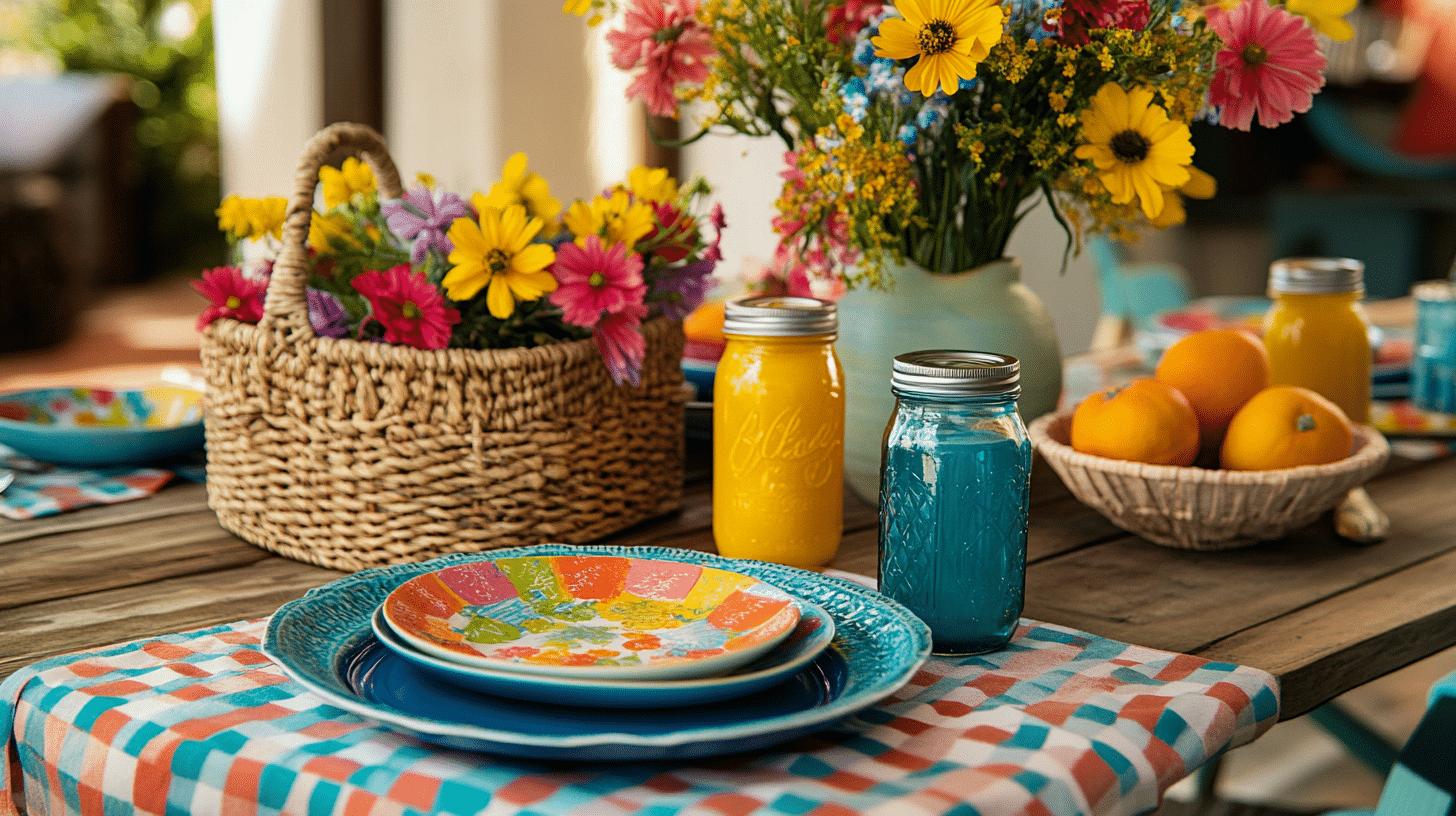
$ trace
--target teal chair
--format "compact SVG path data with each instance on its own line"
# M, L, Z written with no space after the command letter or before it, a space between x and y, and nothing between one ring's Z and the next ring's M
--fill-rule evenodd
M1176 264L1155 262L1129 263L1116 242L1102 235L1092 235L1087 239L1086 250L1097 272L1101 297L1101 315L1091 343L1093 349L1113 347L1129 340L1135 330L1149 328L1155 315L1183 307L1191 300L1191 288L1185 271Z
M1430 693L1426 712L1399 754L1387 778L1376 809L1332 811L1324 816L1456 816L1456 671L1435 682Z

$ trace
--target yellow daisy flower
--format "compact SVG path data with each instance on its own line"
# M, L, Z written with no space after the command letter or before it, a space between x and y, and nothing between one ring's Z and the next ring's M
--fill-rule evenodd
M948 94L955 94L961 79L974 78L977 66L1001 38L1006 14L996 0L897 0L896 5L905 19L889 18L881 24L878 35L872 39L876 56L893 59L920 58L906 73L904 81L907 88L931 97L938 86Z
M501 180L493 185L488 195L476 193L472 196L472 204L478 212L490 207L502 210L512 205L520 205L524 207L528 216L543 219L542 235L549 238L556 233L555 220L562 208L561 202L550 194L548 182L538 174L527 171L528 155L519 151L509 158L503 168Z
M1144 215L1151 220L1157 217L1164 207L1163 189L1181 188L1190 178L1188 168L1194 152L1188 125L1169 119L1165 110L1153 102L1153 91L1140 87L1129 93L1110 81L1100 89L1081 116L1084 142L1075 151L1076 158L1092 160L1102 184L1111 194L1113 203L1126 203L1137 197Z
M231 235L238 236L245 234L249 229L249 219L246 204L241 196L234 194L224 198L215 212L217 216L220 230Z
M674 202L678 197L678 188L676 180L669 174L667 168L649 168L645 166L638 166L630 171L628 178L628 188L640 200L651 202Z
M1165 194L1165 202L1163 210L1149 222L1156 228L1163 229L1186 222L1186 210L1183 203L1183 197L1210 199L1215 195L1217 184L1215 179L1207 173L1190 165L1188 169L1190 174L1189 180L1175 192L1170 191Z
M344 160L341 167L337 169L330 166L323 166L319 172L319 180L323 188L324 205L329 209L349 202L356 193L366 196L375 193L376 183L372 172L367 164L352 156Z
M309 246L319 253L328 253L334 251L336 247L358 247L358 241L353 237L351 225L348 217L342 214L321 214L316 211L312 213L308 239Z
M634 201L626 190L618 189L613 192L610 198L598 195L589 203L581 201L574 202L563 219L566 227L576 238L576 243L584 246L586 235L595 234L602 236L604 244L624 243L628 252L632 251L636 241L650 233L655 224L655 214L651 206L643 201Z
M248 230L245 234L248 238L256 240L270 234L276 239L281 239L281 232L287 211L288 201L284 197L272 196L260 199L244 199L248 216Z
M1354 35L1354 27L1342 17L1357 8L1358 0L1286 0L1285 6L1288 11L1306 17L1315 29L1336 41L1350 40Z
M467 217L454 220L447 234L454 247L447 259L454 266L445 276L441 285L452 300L463 301L475 296L482 288L487 288L487 308L495 318L504 319L511 316L516 301L532 301L556 289L558 283L546 268L555 261L554 250L547 244L531 243L543 226L541 219L527 216L524 206L512 205L502 209L487 207L480 211L479 224Z

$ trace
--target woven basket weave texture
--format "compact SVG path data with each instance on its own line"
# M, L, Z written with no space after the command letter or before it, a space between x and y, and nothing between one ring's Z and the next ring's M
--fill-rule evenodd
M1069 444L1072 412L1068 410L1040 417L1027 428L1033 444L1078 499L1120 527L1163 546L1193 550L1226 550L1276 538L1308 525L1339 503L1351 489L1364 484L1384 465L1390 449L1382 434L1366 426L1356 426L1355 449L1349 457L1334 463L1266 471L1234 471L1157 465L1109 459L1076 452Z
M216 320L203 334L209 501L223 526L253 544L297 560L349 571L465 552L549 542L584 543L680 507L686 399L680 362L684 336L678 323L658 318L643 324L648 346L640 387L615 385L591 340L505 350L430 350L313 336L303 292L307 276L305 244L319 167L341 152L360 154L370 166L385 199L401 193L397 173L378 134L361 125L338 124L319 132L306 148L259 325Z

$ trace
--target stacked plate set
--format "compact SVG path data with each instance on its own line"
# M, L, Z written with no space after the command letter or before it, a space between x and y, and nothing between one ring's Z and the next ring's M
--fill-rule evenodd
M907 682L929 655L929 633L924 624L898 604L856 583L784 566L667 548L545 545L465 555L362 572L317 589L281 608L270 623L263 650L293 679L345 710L435 744L516 756L605 760L687 758L758 749L823 729L881 700Z

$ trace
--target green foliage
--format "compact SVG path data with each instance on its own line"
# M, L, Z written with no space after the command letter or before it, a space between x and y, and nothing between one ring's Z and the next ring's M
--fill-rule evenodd
M50 0L33 4L20 46L51 58L67 71L123 73L133 77L133 99L139 110L136 134L140 207L139 274L143 276L219 264L226 255L226 245L216 231L214 212L219 196L218 128L210 3L206 0ZM163 32L163 17L174 4L169 20L187 20L186 9L195 23L190 32Z

